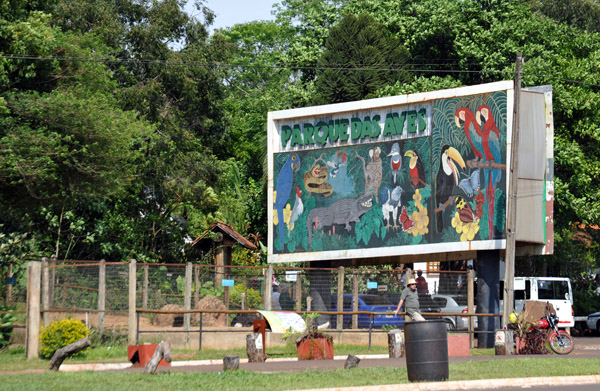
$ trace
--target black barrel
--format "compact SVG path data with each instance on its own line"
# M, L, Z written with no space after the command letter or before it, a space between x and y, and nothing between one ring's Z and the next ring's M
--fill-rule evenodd
M449 379L448 353L447 330L447 324L442 320L434 320L430 321L421 321L405 323L405 343L407 370L409 381L440 381Z

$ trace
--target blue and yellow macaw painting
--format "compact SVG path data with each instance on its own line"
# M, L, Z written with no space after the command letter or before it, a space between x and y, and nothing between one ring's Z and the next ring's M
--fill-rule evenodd
M466 241L492 239L501 239L505 237L506 139L507 118L506 113L507 101L505 91L488 94L438 100L434 102L432 138L432 163L434 179L434 234L432 240L436 242Z
M275 253L307 251L337 250L427 243L430 230L430 214L427 208L431 201L430 137L422 137L415 139L318 150L275 154L274 173L279 177L274 185L274 224L279 230L279 237L274 240ZM291 156L301 165L295 172L289 168ZM293 178L290 191L289 178Z

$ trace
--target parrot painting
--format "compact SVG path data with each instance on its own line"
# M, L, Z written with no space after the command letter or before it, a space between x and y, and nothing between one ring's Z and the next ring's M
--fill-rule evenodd
M455 122L458 127L464 130L466 137L470 144L474 154L477 160L482 160L483 158L482 131L480 125L471 111L465 107L461 107L456 111L455 118Z
M398 214L398 210L401 205L401 196L404 190L399 186L392 189L385 187L380 190L379 201L382 206L382 210L387 229L393 227L394 229L398 228L397 221ZM393 224L390 224L390 213L392 214Z
M285 223L283 211L286 205L292 189L294 172L300 168L300 159L298 155L294 153L291 153L284 164L279 173L277 181L275 199L274 204L274 208L278 218L279 238L282 251L284 247L284 225Z
M409 163L409 168L410 180L414 188L417 189L425 187L427 184L425 181L425 173L424 169L423 164L417 152L412 150L409 150L403 155L410 158Z
M443 217L443 213L452 196L454 188L458 183L458 177L459 179L457 164L464 170L466 166L464 161L458 150L445 144L441 151L440 167L436 179L436 204L438 207L436 213L436 228L438 233L441 233L444 227Z
M489 240L493 238L493 229L495 202L495 191L503 172L497 168L491 168L491 163L502 163L502 158L500 148L500 134L492 113L488 105L483 105L478 108L476 115L476 121L480 124L482 132L483 159L488 165L483 167L485 192L485 197L488 210Z
M401 156L399 143L395 142L392 146L391 151L387 156L391 156L390 162L391 170L393 174L393 182L396 183L396 177L401 167L402 163L402 156Z
M301 197L302 192L300 188L296 187L296 196L294 204L292 209L292 213L290 219L288 223L288 237L290 232L294 229L295 223L300 215L303 213L304 209L303 203Z
M348 175L348 168L347 153L343 152L338 152L333 158L333 160L326 161L329 168L329 177L327 181L332 187L334 192L340 195L346 195L352 193L353 187L349 176Z

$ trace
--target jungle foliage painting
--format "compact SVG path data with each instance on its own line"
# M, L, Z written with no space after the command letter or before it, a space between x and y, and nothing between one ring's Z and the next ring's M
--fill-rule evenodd
M298 151L275 153L273 163L273 249L275 254L344 250L500 239L505 238L507 91L433 100L431 136Z
M421 137L412 139L326 149L281 153L274 155L274 193L273 197L274 253L284 253L369 248L427 243L430 231L431 177L431 137Z
M507 98L506 91L486 94L440 100L434 101L432 139L432 162L434 181L433 242L446 242L497 239L504 238L506 206L506 158Z

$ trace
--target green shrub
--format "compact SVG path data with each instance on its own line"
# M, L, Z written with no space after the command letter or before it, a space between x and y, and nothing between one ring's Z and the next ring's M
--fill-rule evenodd
M250 308L255 309L262 307L262 297L258 291L251 288L247 288L244 283L235 284L230 291L230 302L238 306L241 306L241 293L246 293L245 305L246 309Z
M89 331L83 322L79 320L67 318L51 323L49 326L42 328L41 335L41 346L40 357L48 359L52 357L56 350L75 342L89 335ZM81 355L85 350L74 355L74 356Z
M13 325L17 318L12 313L15 309L15 307L10 307L6 304L0 304L0 350L7 346L12 335L13 331Z

